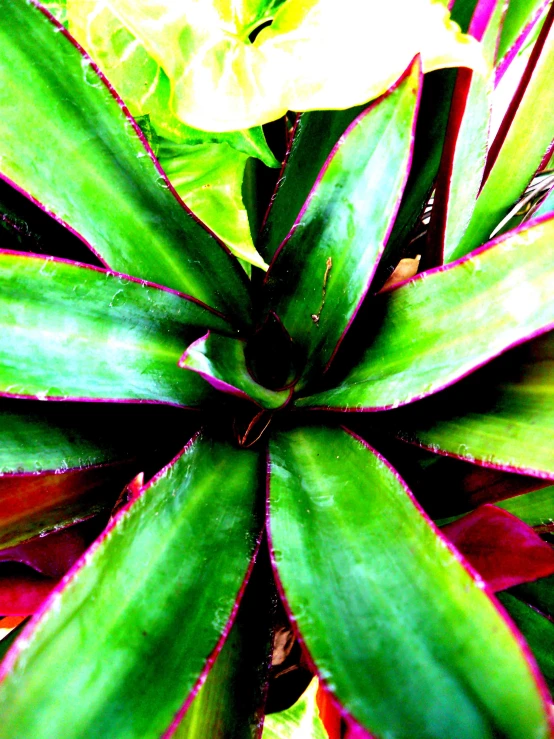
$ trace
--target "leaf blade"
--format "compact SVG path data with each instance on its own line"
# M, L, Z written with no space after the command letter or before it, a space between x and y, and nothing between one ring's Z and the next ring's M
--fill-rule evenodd
M298 407L323 407L341 410L382 410L396 407L430 395L462 378L507 349L549 329L554 319L554 304L551 298L549 267L554 231L554 218L550 217L534 222L501 237L453 264L420 274L374 299L375 333L359 364L335 388L295 401ZM433 291L432 303L427 300ZM473 278L478 272L479 280Z
M427 524L399 479L379 456L350 433L322 428L308 428L273 436L270 448L270 527L275 565L296 624L324 680L348 712L368 730L394 737L431 737L461 734L467 737L491 737L496 729L508 737L550 736L544 699L518 642L493 603ZM386 623L387 642L376 637ZM457 664L453 673L441 672L446 664ZM511 688L515 669L519 673L518 684ZM389 535L392 515L397 533ZM411 679L415 680L413 692L405 687ZM359 643L360 623L367 626ZM327 454L331 445L341 458ZM530 703L534 705L532 720L527 713ZM371 490L371 496L360 496L360 490ZM407 632L414 629L407 646ZM340 631L330 626L341 622ZM472 620L479 624L476 635ZM437 637L449 633L448 640ZM354 588L353 577L360 579Z
M63 588L37 616L3 662L0 703L6 707L5 737L27 735L45 739L60 730L68 737L97 737L99 732L115 737L157 738L165 730L215 655L213 651L229 625L244 576L260 539L261 519L256 497L258 481L258 455L252 452L239 452L206 437L197 437L116 519L77 566ZM83 650L97 651L99 634L103 641L104 656L101 671L83 656ZM66 697L63 706L55 699L61 689ZM102 576L107 565L113 576L109 582ZM48 673L48 684L36 677ZM214 495L223 485L225 496ZM186 546L193 535L196 547ZM88 696L86 705L81 699L84 690ZM183 623L183 609L187 609L188 617ZM73 713L69 727L67 710Z
M0 350L3 361L0 370L0 393L7 396L58 399L86 399L166 402L179 405L198 404L206 395L204 384L192 375L185 378L177 363L184 347L207 323L226 331L226 322L191 299L123 275L55 259L5 252L0 254L0 276L4 306Z
M359 114L363 111L363 106L343 111L317 111L300 114L296 120L289 148L286 155L282 170L259 236L258 247L266 260L270 262L282 242L290 231L321 170L339 138Z
M422 265L426 267L447 262L461 239L472 214L481 184L485 167L491 113L492 71L488 78L463 68L458 74L449 120L431 217L429 239L436 264ZM494 61L505 8L502 0L482 0L476 5L469 31L470 35L482 42L485 55L492 68Z
M396 428L405 427L398 434L402 439L415 441L438 452L494 468L554 480L551 446L554 405L552 389L552 366L554 355L554 332L550 331L499 358L459 385L429 400L412 414L406 409L408 419L398 417L395 422L400 422Z
M275 255L265 279L267 310L275 312L298 348L304 367L300 383L305 384L317 372L328 366L365 296L387 239L405 184L410 165L415 121L421 85L420 63L417 57L387 94L359 115L333 149L291 230Z
M220 244L196 222L170 190L163 172L144 143L144 137L111 86L66 32L32 4L3 2L2 56L0 60L0 103L4 112L0 126L1 171L3 175L80 234L111 268L122 271L184 291L245 323L249 323L246 282L237 263L223 252ZM15 85L18 89L18 106L13 106L12 91ZM19 28L18 34L10 33L7 28Z
M484 182L480 192L470 221L460 242L451 254L452 261L458 259L488 240L495 228L518 200L537 170L552 139L551 117L554 106L554 95L550 85L551 71L554 64L554 11L551 10L535 46L521 83L489 152Z
M261 549L229 635L204 683L173 735L177 739L229 739L259 739L271 662L272 631L271 616L273 611L271 601L275 594L271 579L267 554Z
M487 504L443 527L442 531L483 579L491 590L495 592L551 575L554 571L554 552L548 543L542 540L538 534L516 517L493 505Z

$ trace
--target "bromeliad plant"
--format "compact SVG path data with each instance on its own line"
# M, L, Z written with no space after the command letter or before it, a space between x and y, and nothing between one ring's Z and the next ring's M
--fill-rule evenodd
M117 86L138 123L98 68L45 8L22 0L0 0L0 159L3 236L0 353L1 428L0 535L2 566L0 613L34 617L2 641L1 735L7 739L261 736L276 604L264 561L269 549L277 589L305 656L342 718L342 733L351 737L526 739L551 736L548 687L552 680L551 576L554 566L548 535L553 479L554 227L551 196L512 230L489 241L538 170L547 168L553 115L554 11L544 1L458 0L452 13L469 36L460 35L441 3L370 3L364 12L391 15L399 30L398 55L375 22L375 44L362 46L354 5L323 2L167 3L52 3ZM259 125L290 109L305 110L294 122L285 164L255 249L245 232L241 185L248 156L274 164ZM537 27L528 64L490 147L488 137L494 88ZM465 513L478 503L510 498L437 529L383 453L392 459L432 513L435 487L443 517ZM197 211L240 257L269 270L251 275L184 205L174 188L195 194ZM282 720L322 734L314 709L312 700ZM332 24L345 33L343 67L329 49ZM493 591L510 588L501 600L529 640L544 675ZM415 242L419 219L434 189L431 223ZM245 191L252 223L261 204ZM51 579L30 574L14 562L26 562ZM377 75L351 68L364 59ZM67 568L98 532L105 527L66 575ZM386 64L371 60L379 41ZM424 31L419 42L409 35L414 24ZM278 717L267 731L279 737ZM337 721L325 722L338 737Z

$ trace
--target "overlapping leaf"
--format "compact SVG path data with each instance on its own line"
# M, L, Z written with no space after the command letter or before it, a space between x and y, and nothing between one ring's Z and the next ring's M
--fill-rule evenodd
M359 23L357 0L347 0L337 14L334 0L290 0L278 5L273 2L237 3L230 6L217 2L198 4L187 2L177 7L163 2L144 2L139 5L121 0L117 4L117 14L136 35L164 69L172 84L174 110L178 117L190 125L212 131L227 131L246 128L279 118L290 109L295 111L346 108L361 104L383 93L400 75L414 56L421 52L425 72L442 67L465 65L484 69L479 47L459 32L444 6L424 0L398 1L371 5L371 23ZM259 32L252 44L248 35L269 18L273 23ZM365 74L354 74L362 68Z
M554 219L549 217L508 234L455 264L419 275L389 292L374 298L373 333L364 339L369 345L359 362L336 387L296 401L299 407L324 407L346 410L375 410L396 407L434 393L460 379L512 346L548 329L554 321L554 304L551 287L553 274L551 270L554 239Z
M0 280L4 310L1 317L0 350L0 393L10 396L48 399L90 399L148 401L197 406L206 396L206 385L190 372L185 376L178 366L178 360L187 344L207 325L227 331L228 323L196 302L171 291L161 289L125 276L57 260L0 252Z
M238 610L236 618L223 647L206 679L173 735L177 739L254 739L260 739L271 657L271 617L273 610L270 600L275 597L266 549L259 553L253 572Z
M357 722L378 735L397 738L463 736L468 739L498 736L527 738L550 736L544 695L518 640L488 596L423 517L403 484L386 462L357 438L340 430L311 426L272 436L269 459L270 527L275 565L291 615L323 680Z
M535 527L548 527L552 525L554 513L554 486L549 486L542 489L519 495L497 503L496 505L506 510L519 518L529 525Z
M485 179L472 216L461 240L449 257L453 260L458 259L489 239L494 229L517 201L533 177L552 139L552 117L554 110L554 94L551 83L551 73L554 63L554 9L551 8L535 46L519 87L488 155Z
M267 307L276 313L298 348L303 384L328 365L367 291L388 236L407 177L410 161L414 124L421 81L419 60L415 60L398 82L386 95L358 116L340 139L332 151L290 232L275 255L266 278Z
M540 668L551 691L554 690L554 624L549 619L526 603L519 600L509 593L501 593L498 597L525 638Z
M3 1L0 6L3 22L0 32L0 103L3 113L0 123L0 172L80 234L110 267L183 291L235 317L238 322L248 322L249 299L242 270L213 237L197 223L168 188L167 180L149 154L137 133L138 128L90 61L58 27L31 3Z
M535 531L515 516L496 506L488 504L443 527L442 531L480 575L492 591L496 592L550 575L554 572L554 552L551 546L542 540Z
M239 590L260 537L261 520L257 496L259 461L257 453L237 450L203 436L197 438L125 509L121 511L29 629L14 646L3 666L0 698L3 720L2 732L5 739L26 736L43 739L57 735L79 739L106 736L115 738L157 739L167 729L209 663L209 659L229 624ZM95 659L101 648L102 661Z
M465 69L459 71L452 103L431 218L430 247L436 263L441 264L449 259L463 235L473 211L484 173L489 132L491 108L491 97L494 81L493 66L505 8L503 0L482 0L477 3L468 33L483 43L483 50L492 71L488 78Z
M315 111L299 115L295 123L289 150L259 238L258 247L266 260L270 261L289 232L308 197L317 177L338 140L357 116L363 111L363 107L360 106L342 111Z
M498 46L499 71L499 78L504 73L535 27L548 4L548 0L510 0L507 9Z
M400 415L395 421L397 432L402 438L419 443L433 450L489 466L554 479L554 468L552 456L552 439L554 420L553 368L554 364L554 332L550 332L512 351L447 391L407 411L405 419Z
M237 339L222 336L215 333L208 333L190 345L179 361L179 366L196 373L202 377L215 389L247 400L251 400L263 407L269 409L276 409L286 404L291 396L292 390L288 389L276 391L269 390L255 380L250 373L245 356L245 342Z
M164 169L179 194L196 215L224 241L235 254L259 266L265 266L253 247L248 218L242 199L241 189L247 157L257 157L269 166L277 166L260 128L217 135L191 128L182 123L172 112L170 82L165 72L149 54L143 45L113 12L107 0L67 0L67 18L69 30L83 45L118 91L134 116L147 116L160 140L157 154Z

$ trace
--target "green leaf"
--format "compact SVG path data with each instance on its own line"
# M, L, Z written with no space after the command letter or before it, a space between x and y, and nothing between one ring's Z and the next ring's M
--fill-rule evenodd
M305 382L329 364L347 328L353 319L367 291L388 235L407 178L421 78L420 63L415 61L388 94L357 117L333 149L291 231L275 255L266 279L268 309L276 313L298 348L304 369L301 382Z
M80 566L53 596L30 628L15 645L3 667L0 703L3 719L2 732L5 739L17 737L91 739L103 736L113 739L159 739L194 688L229 623L241 585L259 538L262 522L258 493L259 455L239 450L202 436L196 439L146 487L138 499L121 512L87 553Z
M36 403L25 403L2 401L0 408L0 475L62 471L67 469L103 465L133 457L140 439L149 435L149 429L139 428L135 408L127 406L83 406ZM146 420L141 413L142 421Z
M225 143L217 145L211 144L181 144L162 139L159 152L159 159L167 175L180 196L197 216L211 228L225 243L235 255L266 271L267 265L255 249L253 244L247 212L242 199L242 184L248 155L237 151Z
M532 527L546 526L551 525L554 515L554 486L550 486L545 488L520 495L501 501L494 504L504 509L516 516Z
M0 103L3 113L0 122L0 169L3 174L79 233L110 267L185 292L244 323L249 321L249 302L246 279L240 267L181 205L143 145L134 123L97 73L90 60L38 9L29 3L0 0L0 10L4 22L0 30ZM14 105L13 89L17 89L17 105Z
M237 616L225 643L206 679L175 732L173 739L259 739L271 659L272 636L271 631L272 598L276 597L272 583L267 554L263 550L259 553L253 572L238 610Z
M470 461L510 471L554 479L554 461L552 453L552 440L554 432L554 332L550 332L507 353L456 386L421 404L408 408L396 418L395 427L401 429L397 434L402 438L417 442L434 451L445 453Z
M434 251L438 257L436 263L447 262L463 236L473 211L484 173L491 115L491 98L494 82L493 66L505 8L504 0L498 0L493 4L487 1L478 3L468 32L483 44L483 52L491 68L491 74L486 78L467 69L459 70L449 121L431 218L431 235Z
M507 9L498 48L498 59L502 60L510 50L516 43L524 31L542 11L547 3L543 0L510 0Z
M451 260L458 259L488 240L496 227L519 199L535 173L552 139L552 117L554 113L554 91L551 80L554 66L554 9L546 21L527 68L532 74L528 81L524 75L521 90L521 101L517 92L505 121L492 145L487 166L490 170L487 174L470 221L460 242L450 256ZM510 128L506 131L504 127L508 123Z
M316 180L318 175L339 139L351 123L363 111L364 105L342 111L315 111L299 115L295 123L291 145L286 157L284 169L279 180L257 245L261 253L267 261L271 261L279 246L290 231Z
M424 77L420 106L417 119L412 161L410 172L398 213L381 259L375 281L381 287L402 258L415 255L423 250L424 244L420 239L411 244L410 239L429 200L440 164L456 77L456 71L451 69L432 72Z
M266 716L264 724L263 739L329 739L324 727L320 718L316 700L318 685L318 679L313 679L308 688L292 707L284 711Z
M249 156L258 158L269 166L275 166L276 162L266 142L261 128L217 134L193 128L180 121L172 111L170 81L163 69L133 32L117 15L117 5L107 0L66 0L68 30L84 47L117 90L135 117L148 115L155 129L160 136L173 142L190 145L225 144Z
M551 691L554 691L554 623L528 605L509 593L499 593L498 598L506 609L525 639L538 664L541 671Z
M289 111L347 108L364 103L385 92L419 52L422 57L424 71L450 66L466 65L483 70L484 64L478 45L460 33L444 6L425 0L398 0L371 7L371 23L359 23L359 0L346 0L337 14L335 0L287 0L276 9L273 2L234 3L217 0L201 3L186 2L177 7L168 2L148 0L138 5L127 0L119 0L116 13L144 44L146 49L165 71L172 85L172 105L177 117L188 124L205 130L228 131L247 128L279 118ZM272 18L274 22L259 33L252 44L248 37L251 30L263 20Z
M460 379L512 346L544 330L554 322L554 302L551 288L554 271L554 217L509 233L457 263L418 275L407 282L375 298L372 307L376 325L368 347L359 362L335 388L296 401L300 407L327 407L341 409L384 409L401 405L434 393Z
M189 298L116 274L57 260L4 252L0 254L0 285L4 308L0 320L0 392L5 395L43 399L91 399L147 401L196 406L206 398L206 384L189 373L185 375L177 363L184 349L207 326L227 331L226 322Z
M357 721L371 732L394 739L462 736L466 739L549 737L547 706L518 638L482 588L426 519L393 469L359 438L340 430L311 427L273 435L270 444L270 530L276 569L293 618L307 648L328 688Z
M270 167L279 166L266 143L261 128L216 135L186 126L171 111L171 87L167 75L132 32L115 14L106 0L69 0L67 8L70 31L84 46L120 94L134 116L148 116L155 130L162 138L163 144L157 154L171 182L187 205L235 254L262 268L266 266L254 249L247 215L242 200L241 189L246 161L250 157L258 158Z
M255 381L248 368L245 355L246 345L244 341L222 336L218 334L208 333L191 344L178 362L180 367L197 373L213 387L217 390L234 395L240 398L253 401L265 409L276 409L287 403L291 396L291 389L272 391Z

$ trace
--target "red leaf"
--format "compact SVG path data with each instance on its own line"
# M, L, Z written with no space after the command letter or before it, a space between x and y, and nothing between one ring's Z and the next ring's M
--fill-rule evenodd
M43 577L29 570L23 574L13 574L0 578L0 613L9 616L27 616L36 612L42 603L57 583L56 579Z
M458 520L444 527L443 532L481 576L494 592L547 576L554 572L554 551L533 529L516 517L504 510L487 504Z
M324 686L320 683L317 693L317 704L321 720L330 739L341 739L341 715L336 705L331 696Z
M82 526L74 526L63 530L55 532L47 536L35 538L11 548L0 550L0 562L18 562L26 565L48 577L59 578L74 564L87 547L87 543Z

